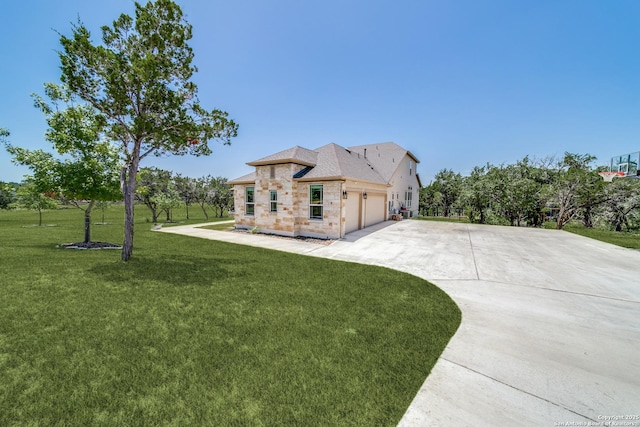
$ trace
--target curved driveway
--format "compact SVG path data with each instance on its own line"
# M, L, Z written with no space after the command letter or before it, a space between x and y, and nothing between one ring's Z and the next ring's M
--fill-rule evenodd
M462 310L462 323L400 422L402 426L586 425L603 422L615 416L640 416L640 253L564 232L547 230L421 221L404 221L396 223L388 222L350 234L344 239L327 246L287 239L198 229L191 226L171 227L162 231L253 245L323 257L384 266L414 274L436 284L450 295ZM634 419L635 425L640 427L640 419Z

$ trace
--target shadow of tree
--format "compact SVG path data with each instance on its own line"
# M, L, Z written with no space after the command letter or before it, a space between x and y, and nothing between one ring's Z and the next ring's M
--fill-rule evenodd
M212 257L197 257L178 255L173 255L163 259L138 256L125 263L120 261L101 263L92 267L89 271L106 281L124 284L135 285L144 285L152 282L175 286L212 286L239 278L246 277L249 273L251 261L247 261L247 264L239 268L238 265L226 265L223 260Z

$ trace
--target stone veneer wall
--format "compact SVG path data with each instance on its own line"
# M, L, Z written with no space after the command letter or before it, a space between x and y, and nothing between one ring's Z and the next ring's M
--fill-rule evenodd
M246 195L245 188L252 185L243 185L235 184L234 187L234 216L235 224L236 228L253 228L255 225L255 216L245 216L245 201ZM254 198L255 201L255 195Z
M299 182L298 184L296 201L293 208L297 211L296 219L296 223L298 231L298 235L305 236L323 238L340 238L343 219L342 181L320 181L318 182ZM309 218L309 193L310 185L323 184L323 220Z
M256 201L255 220L255 224L258 228L260 232L291 236L296 236L295 221L294 196L295 192L294 188L296 184L292 179L293 175L304 167L303 166L294 164L281 164L275 165L260 166L256 167L256 174L255 197ZM277 191L277 212L270 212L270 191ZM272 166L275 170L274 178L271 178L271 170Z

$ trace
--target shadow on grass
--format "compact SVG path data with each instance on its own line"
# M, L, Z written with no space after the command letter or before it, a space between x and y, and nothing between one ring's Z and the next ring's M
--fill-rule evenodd
M89 270L105 281L136 286L154 284L162 284L174 286L214 286L227 281L247 277L250 264L241 268L224 264L220 259L202 257L197 258L178 255L174 255L169 258L162 259L141 257L136 257L125 263L120 261L103 263L94 266Z

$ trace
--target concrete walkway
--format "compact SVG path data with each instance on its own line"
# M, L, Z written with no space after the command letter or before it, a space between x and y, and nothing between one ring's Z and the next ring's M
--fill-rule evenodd
M387 222L350 234L344 239L327 246L290 239L282 239L265 236L204 230L188 226L165 228L162 232L177 233L310 255L384 266L414 274L436 284L448 293L462 310L463 322L399 423L403 426L474 426L521 425L550 426L601 423L621 415L640 416L640 252L621 248L564 232L545 230L419 221L403 221L398 223ZM619 420L634 423L640 427L640 419Z

